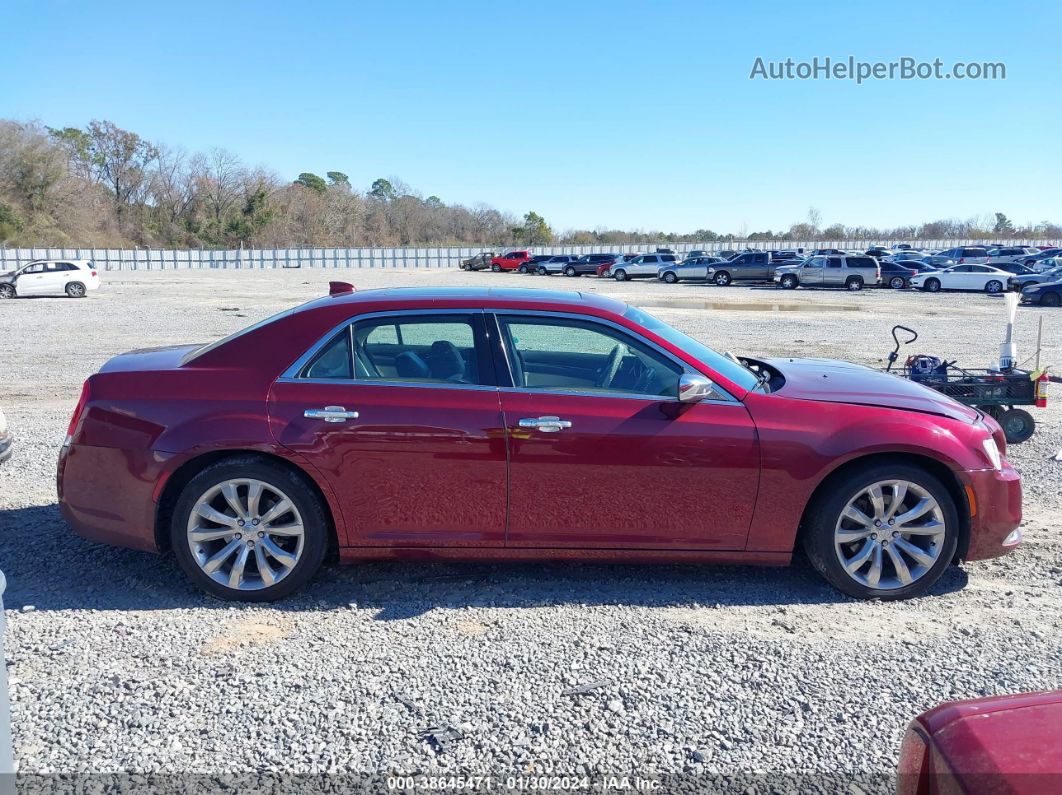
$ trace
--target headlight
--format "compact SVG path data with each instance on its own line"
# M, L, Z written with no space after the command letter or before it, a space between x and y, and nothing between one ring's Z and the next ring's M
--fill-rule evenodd
M999 470L1002 466L1002 458L999 450L994 438L990 437L983 440L982 445L984 451L993 469Z

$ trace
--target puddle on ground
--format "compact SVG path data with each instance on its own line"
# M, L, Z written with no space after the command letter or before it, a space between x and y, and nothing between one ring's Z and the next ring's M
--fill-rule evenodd
M862 311L862 307L854 304L792 303L770 302L743 302L705 301L693 299L673 299L669 298L657 299L651 298L635 302L637 306L685 309L706 309L728 311L806 312L812 312L824 310L849 311Z

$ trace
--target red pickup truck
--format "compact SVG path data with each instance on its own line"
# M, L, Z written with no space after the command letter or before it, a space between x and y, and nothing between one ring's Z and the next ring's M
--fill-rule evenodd
M520 265L528 262L531 258L530 252L522 249L517 251L511 251L500 256L493 257L491 260L491 270L494 272L499 272L504 270L509 271L518 269Z

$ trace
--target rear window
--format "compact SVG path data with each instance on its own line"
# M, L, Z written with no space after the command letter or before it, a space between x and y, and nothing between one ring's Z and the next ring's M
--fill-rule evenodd
M983 248L963 248L961 256L966 257L984 257L988 256L987 250Z

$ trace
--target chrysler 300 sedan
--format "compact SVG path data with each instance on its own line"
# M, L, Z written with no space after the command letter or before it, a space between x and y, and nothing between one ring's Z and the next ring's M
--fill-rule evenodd
M923 593L952 562L1004 555L1020 541L1020 481L1006 459L1003 433L991 418L908 380L841 361L744 358L716 352L639 309L599 295L521 289L389 289L362 291L334 282L329 296L286 311L218 342L136 351L117 356L86 381L57 468L61 512L76 532L90 539L152 552L170 551L191 580L221 598L261 601L280 598L309 581L330 551L343 562L380 558L551 559L787 564L799 543L823 578L853 597L898 599Z

